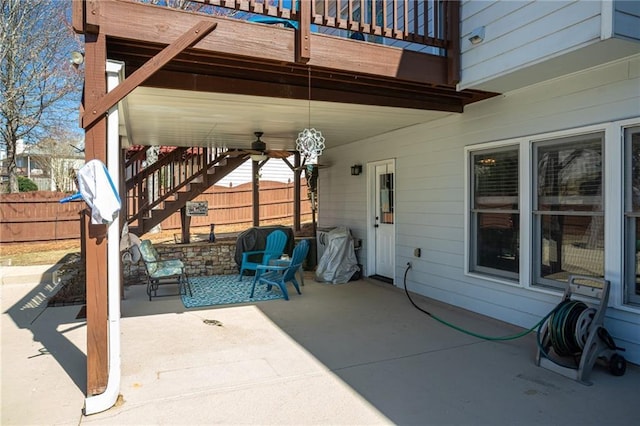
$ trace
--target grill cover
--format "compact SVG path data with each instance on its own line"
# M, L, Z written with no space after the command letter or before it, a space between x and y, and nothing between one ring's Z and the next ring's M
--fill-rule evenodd
M337 284L347 283L360 269L357 263L354 247L354 242L349 229L346 227L337 227L329 232L326 237L327 241L324 253L320 259L316 271L316 281Z

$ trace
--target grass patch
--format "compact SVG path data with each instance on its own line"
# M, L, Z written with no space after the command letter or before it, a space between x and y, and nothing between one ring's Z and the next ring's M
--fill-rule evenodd
M0 247L0 262L6 265L17 266L44 265L52 265L61 262L67 255L80 252L80 242L75 240L64 241L41 243L28 243L2 244Z

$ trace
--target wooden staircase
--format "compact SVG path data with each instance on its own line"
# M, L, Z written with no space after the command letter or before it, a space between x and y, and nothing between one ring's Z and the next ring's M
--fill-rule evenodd
M147 165L147 152L150 147L144 147L125 160L124 174L125 184L125 203L126 221L129 225L129 231L135 235L142 236L173 214L186 206L187 202L192 200L233 171L248 159L250 155L242 153L238 156L238 151L229 151L218 148L194 147L163 147L157 161Z

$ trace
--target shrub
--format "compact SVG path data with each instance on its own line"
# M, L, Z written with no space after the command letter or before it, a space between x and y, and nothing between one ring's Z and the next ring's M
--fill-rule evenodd
M30 179L26 177L22 176L18 176L18 182L19 192L24 192L37 191L38 189L37 185Z

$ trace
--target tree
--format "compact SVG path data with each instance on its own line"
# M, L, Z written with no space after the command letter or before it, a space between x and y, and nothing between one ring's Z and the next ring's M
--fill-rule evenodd
M75 191L76 188L75 181L77 171L84 163L84 145L83 141L78 141L74 135L63 129L59 129L59 131L54 133L50 136L40 140L31 150L34 160L51 180L56 191L62 192Z
M19 188L19 192L28 192L37 191L38 187L32 180L28 178L23 176L19 176L17 180Z
M16 142L22 138L28 146L51 135L52 130L76 125L83 76L69 64L70 52L78 49L79 41L75 36L68 21L71 2L51 0L0 0L2 11L0 34L0 116L0 142L7 150L6 164L9 176L9 192L19 192L16 168Z

